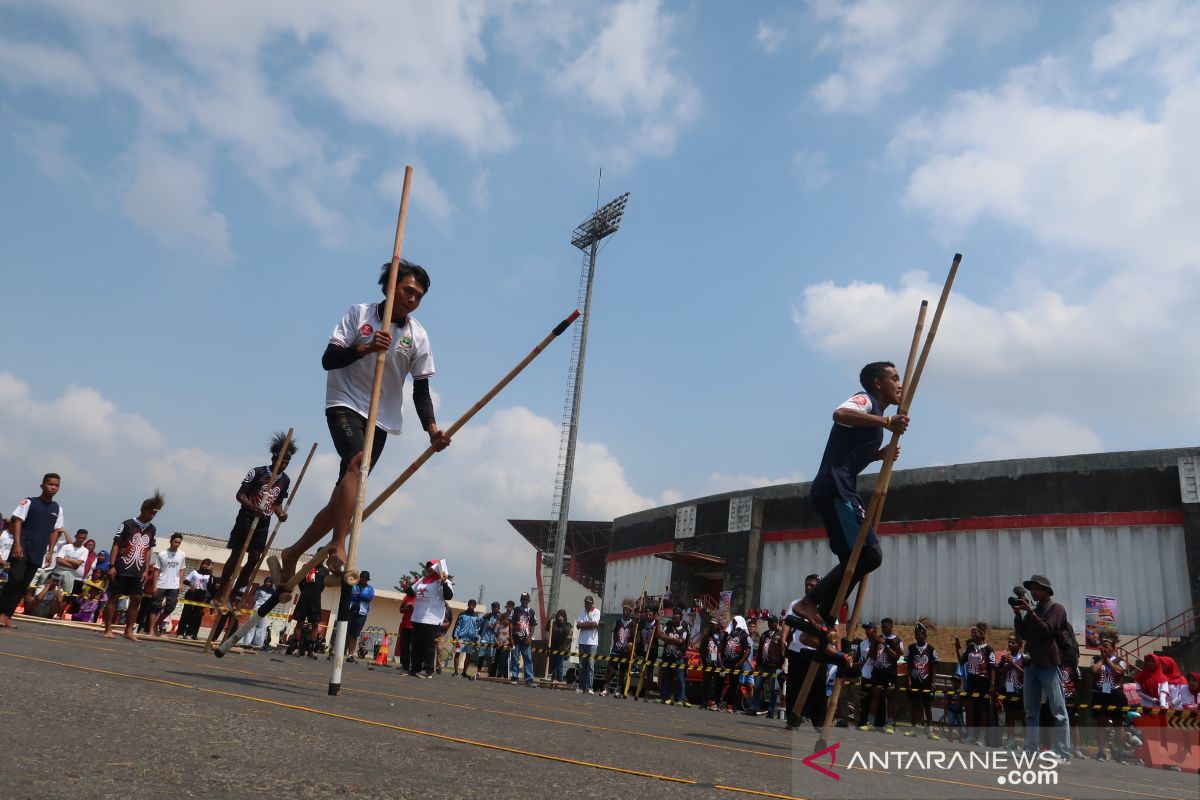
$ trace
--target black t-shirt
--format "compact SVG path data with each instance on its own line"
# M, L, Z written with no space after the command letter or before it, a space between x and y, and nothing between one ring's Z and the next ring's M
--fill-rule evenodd
M633 617L627 620L623 618L618 620L613 626L612 653L618 655L625 655L628 651L629 646L633 637L636 621Z
M657 645L654 638L657 627L657 621L646 622L644 619L638 632L638 638L635 649L636 654L640 657L645 657L649 650L649 657L653 658L654 654L657 649Z
M314 570L300 583L299 598L298 603L310 607L320 608L322 595L325 587L325 579L329 574L328 568L323 565Z
M701 641L700 647L702 660L705 665L712 666L720 665L723 640L723 634L718 631L714 631L705 635Z
M518 607L514 611L512 617L512 633L514 642L521 645L528 644L532 641L533 633L536 629L536 616L532 608Z
M761 635L758 650L758 661L760 669L777 668L782 662L781 653L773 652L782 632L777 627L774 631L769 629Z
M254 468L245 475L239 489L239 493L248 497L259 510L260 517L256 533L264 533L268 529L273 507L287 498L290 484L290 479L286 472L281 472L269 490L267 486L273 466L268 465ZM254 514L244 506L240 506L233 530L241 532L248 528Z
M726 636L723 643L723 660L724 666L729 667L736 665L740 660L749 647L749 638L747 633L740 628L736 628Z
M965 666L968 679L975 678L988 678L996 662L995 650L988 644L980 645L970 641L959 660Z
M882 428L844 426L835 422L830 432L819 469L811 485L811 496L815 501L840 497L861 506L861 499L857 493L856 477L873 462L882 445L884 436ZM867 392L858 392L851 399L861 411L878 416L882 415L883 409Z
M910 683L914 685L927 686L931 684L938 659L936 649L927 641L923 646L913 643L909 645L906 658Z
M144 573L146 562L152 549L156 542L156 528L152 522L143 527L135 520L131 518L124 521L118 529L115 542L120 545L120 554L113 563L119 576L135 577L140 579Z
M666 635L681 637L681 644L675 644L664 639L662 658L672 660L680 660L684 657L686 650L686 644L689 637L689 626L682 621L677 623L672 619L666 622L662 631Z

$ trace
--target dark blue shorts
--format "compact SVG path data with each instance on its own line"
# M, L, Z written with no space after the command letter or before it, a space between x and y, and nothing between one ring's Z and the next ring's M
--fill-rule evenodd
M849 557L859 533L865 513L859 504L840 497L815 499L814 505L818 513L822 518L831 549L841 562ZM878 548L879 544L874 528L868 530L864 546L872 546Z

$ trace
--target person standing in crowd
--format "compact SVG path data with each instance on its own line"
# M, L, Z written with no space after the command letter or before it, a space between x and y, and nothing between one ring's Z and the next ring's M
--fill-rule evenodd
M184 596L185 603L177 629L177 638L189 637L196 641L203 614L202 604L206 603L212 582L211 568L212 564L211 559L205 558L196 569L191 570L184 578L185 589Z
M75 584L77 580L82 580L84 576L83 569L89 554L85 546L88 535L87 529L79 529L76 533L73 543L65 541L56 551L52 560L52 574L57 574L60 579L60 587L66 594L76 594Z
M257 650L268 650L270 615L257 618L255 626L245 634L240 644ZM269 575L264 578L262 583L255 592L252 602L252 608L256 611L273 596L275 587L272 579Z
M159 637L159 620L169 620L177 604L181 583L181 578L186 561L186 554L180 549L183 539L182 534L176 532L170 537L168 549L155 554L155 565L158 571L156 591L151 606L151 613L149 622L150 636Z
M328 568L323 564L317 567L312 568L299 585L299 594L293 613L300 657L306 657L316 660L317 641L322 611L322 599L326 579L330 573Z
M286 583L294 574L298 559L332 530L330 568L340 572L346 560L346 539L351 527L358 491L376 363L375 353L386 353L369 465L372 470L377 465L388 435L400 435L403 427L403 389L408 376L413 377L412 399L421 427L427 432L430 446L439 452L450 445L450 438L437 426L429 381L436 372L427 330L412 316L430 288L430 278L424 267L402 259L398 266L390 320L382 320L386 302L357 304L349 308L332 330L320 363L326 372L325 418L340 460L339 478L326 505L319 511L297 541L267 561L277 583ZM377 282L386 297L391 271L391 263L383 264Z
M594 686L595 658L599 642L600 610L594 607L594 598L589 594L584 600L584 608L577 618L575 626L579 631L579 677L577 688L587 694L594 694ZM568 629L568 643L570 634Z
M1019 717L1023 719L1024 713L1023 687L1024 683L1024 673L1027 661L1021 649L1022 643L1020 637L1015 634L1009 636L1006 651L999 656L993 675L996 690L1003 694L1005 747L1016 750L1019 745L1015 733L1015 723Z
M156 557L151 556L149 566L143 579L141 604L137 614L136 633L147 633L151 631L150 622L154 598L156 593L159 574Z
M283 522L288 518L283 502L288 497L290 477L284 472L296 450L296 445L288 440L287 434L277 431L270 443L271 464L250 469L241 482L235 496L239 509L227 543L230 553L221 574L222 583L234 579L234 585L226 590L230 592L247 587L266 547L272 513ZM269 483L276 459L282 454L280 470L273 483ZM238 562L247 535L251 538L246 551L246 563L240 566ZM288 450L283 451L285 442Z
M937 651L927 639L927 627L918 621L914 629L915 642L909 645L906 657L908 669L910 712L913 727L904 734L909 737L916 737L918 725L924 724L927 737L935 742L941 739L933 730L932 705L933 682L938 660Z
M786 642L787 677L785 687L785 720L787 729L791 731L802 724L802 717L794 714L793 707L802 686L804 677L812 661L814 647L805 643L799 629L789 625L789 617L785 617L782 635ZM802 708L806 717L813 720L815 724L822 724L826 708L823 682L815 680ZM805 577L804 589L805 595L811 593L821 579L818 574L811 574ZM803 596L789 604L788 608L793 608L803 600ZM854 689L859 686L855 682Z
M437 641L439 631L445 619L446 601L453 599L453 584L439 562L427 561L423 566L423 576L406 590L406 595L413 600L414 649L409 674L414 677L431 678L437 673Z
M727 713L734 713L741 707L741 672L751 653L751 646L747 624L743 616L735 616L727 628L723 644L723 654L722 667L727 670L726 679L725 704Z
M986 746L986 728L990 727L991 699L993 688L993 674L996 664L996 655L993 648L986 641L987 625L979 621L970 631L971 640L964 651L958 638L955 638L956 656L966 675L965 692L966 721L969 731L966 743Z
M401 601L401 620L398 635L398 651L402 671L406 674L412 672L412 666L413 660L412 655L415 638L413 634L413 623L412 618L414 607L414 600L405 594ZM401 581L397 588L401 591L406 593L411 581L406 579Z
M1047 703L1056 727L1052 749L1064 764L1070 762L1070 725L1063 694L1059 668L1063 663L1058 641L1068 623L1065 608L1052 600L1053 589L1048 579L1040 575L1035 575L1023 584L1033 598L1034 604L1024 597L1014 599L1011 603L1014 613L1014 630L1026 643L1026 649L1030 662L1024 673L1024 702L1026 722L1025 752L1037 753L1040 743L1040 705L1044 699Z
M906 415L884 416L888 406L899 404L901 397L901 380L893 362L881 361L865 365L858 376L863 390L853 395L833 412L833 423L817 474L810 487L813 503L824 524L831 549L839 563L799 602L788 609L796 618L794 625L815 641L808 642L819 648L818 657L821 661L842 664L845 660L831 639L836 610L832 607L866 513L857 490L857 476L870 464L884 457L883 441L885 430L902 435L907 429L910 420ZM875 531L869 528L849 586L851 592L862 577L878 568L882 562L882 552Z
M505 611L497 618L495 654L489 670L489 676L504 679L508 678L512 643L512 615L516 604L511 600L506 603Z
M495 656L496 632L500 614L500 605L498 601L492 601L490 611L481 618L477 669L481 670L488 665L489 677L493 677L490 672L490 666Z
M346 640L345 645L347 660L351 662L355 660L354 653L369 613L371 604L375 596L375 590L369 583L371 576L370 571L364 570L360 572L358 582L351 588L351 592Z
M903 653L903 643L893 630L893 619L885 617L881 620L879 633L875 635L869 653L873 661L872 668L870 702L868 717L883 716L885 723L884 730L885 734L894 734L894 700L892 690L896 684L897 674L897 664ZM875 730L869 722L859 730Z
M622 616L613 624L612 640L609 657L606 666L601 696L609 696L614 674L617 682L611 693L616 698L624 698L625 677L628 673L630 660L632 653L634 632L637 623L633 616L633 606L627 601L622 608ZM583 692L580 685L575 692Z
M686 649L690 634L689 628L683 619L683 607L677 606L673 609L671 618L663 625L660 636L663 642L662 661L659 684L660 703L670 705L675 704L690 708L686 695L686 678L687 666Z
M658 623L655 613L647 604L642 611L642 619L635 644L634 660L639 669L639 673L634 692L634 700L645 699L645 695L649 690L654 663L657 657L657 645Z
M573 628L569 620L565 609L558 609L553 618L546 623L546 630L549 634L549 673L551 681L560 682L565 681L565 663L570 650L573 634ZM582 675L582 662L580 675Z
M9 555L9 577L0 593L0 627L15 628L12 616L37 572L44 564L52 536L56 539L65 526L62 508L54 499L61 486L61 477L56 473L47 473L43 477L39 496L26 498L19 503L9 520L13 541Z
M115 638L112 629L118 601L122 595L130 598L125 623L124 638L134 642L139 641L134 631L145 585L152 566L153 548L156 542L156 529L152 521L165 504L165 500L160 492L156 491L153 496L143 501L138 516L123 521L117 531L111 550L111 565L109 569L109 600L104 612L104 637L110 639Z
M703 697L705 710L719 711L723 672L722 662L723 636L720 622L715 616L707 621L707 629L700 641L700 662L702 667Z
M1103 637L1100 641L1100 654L1092 658L1092 704L1099 707L1093 714L1097 724L1098 749L1096 759L1102 761L1108 760L1106 746L1116 753L1116 749L1110 741L1110 729L1119 729L1124 711L1118 710L1128 704L1121 686L1129 670L1129 664L1117 655L1115 638Z
M477 612L477 602L475 598L470 598L467 603L467 609L461 613L455 623L452 638L455 644L455 650L453 672L454 676L462 675L465 679L469 677L467 667L475 658L478 652L482 626L482 619Z
M523 659L524 680L525 684L529 688L533 685L534 673L532 654L532 639L537 627L536 615L530 606L530 595L523 592L520 596L520 606L513 612L512 623L512 636L513 648L509 667L511 684L516 684L519 678Z
M0 578L7 578L8 572L10 568L10 564L9 560L14 539L10 530L8 518L0 515Z
M782 634L777 617L772 614L766 614L767 630L761 634L757 651L757 670L760 674L757 679L752 708L746 713L754 715L765 713L770 718L774 716L778 700L776 691L777 675L783 665L784 658ZM769 704L765 712L761 709L764 699Z

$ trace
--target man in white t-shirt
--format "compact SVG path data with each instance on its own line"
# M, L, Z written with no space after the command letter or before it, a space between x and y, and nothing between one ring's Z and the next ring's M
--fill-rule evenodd
M580 612L575 626L579 630L578 641L580 666L578 688L587 694L595 694L593 689L595 656L599 642L600 610L594 607L594 599L590 595L584 598L584 609Z
M154 561L158 571L155 594L152 601L149 627L151 637L159 637L158 624L160 619L169 620L177 604L182 581L182 574L185 567L186 555L180 548L183 539L182 534L176 532L171 535L168 549L155 554Z
M52 560L50 574L55 575L59 578L61 589L68 594L74 594L76 581L84 578L84 566L88 557L88 552L84 545L88 536L88 531L80 528L75 535L73 543L65 541L57 550Z
M346 553L345 540L351 524L357 496L376 359L367 357L379 352L387 352L370 464L375 467L388 435L402 431L402 390L408 375L413 377L412 398L421 426L428 434L430 445L439 451L450 445L450 438L437 427L428 380L436 374L429 338L423 326L412 315L431 286L428 274L421 266L402 260L399 265L391 319L387 325L382 323L383 302L353 305L334 328L321 362L327 372L326 411L327 424L341 461L339 479L328 502L317 514L299 539L267 562L278 585L292 578L299 557L319 542L332 528L334 553L326 563L336 572L345 564ZM378 282L385 294L391 263L384 265Z

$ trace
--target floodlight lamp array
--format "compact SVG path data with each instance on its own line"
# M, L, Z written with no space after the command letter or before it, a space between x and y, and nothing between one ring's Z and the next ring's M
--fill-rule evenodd
M585 249L614 233L618 230L630 194L626 192L603 206L575 229L572 235L571 241L572 245L580 249Z

